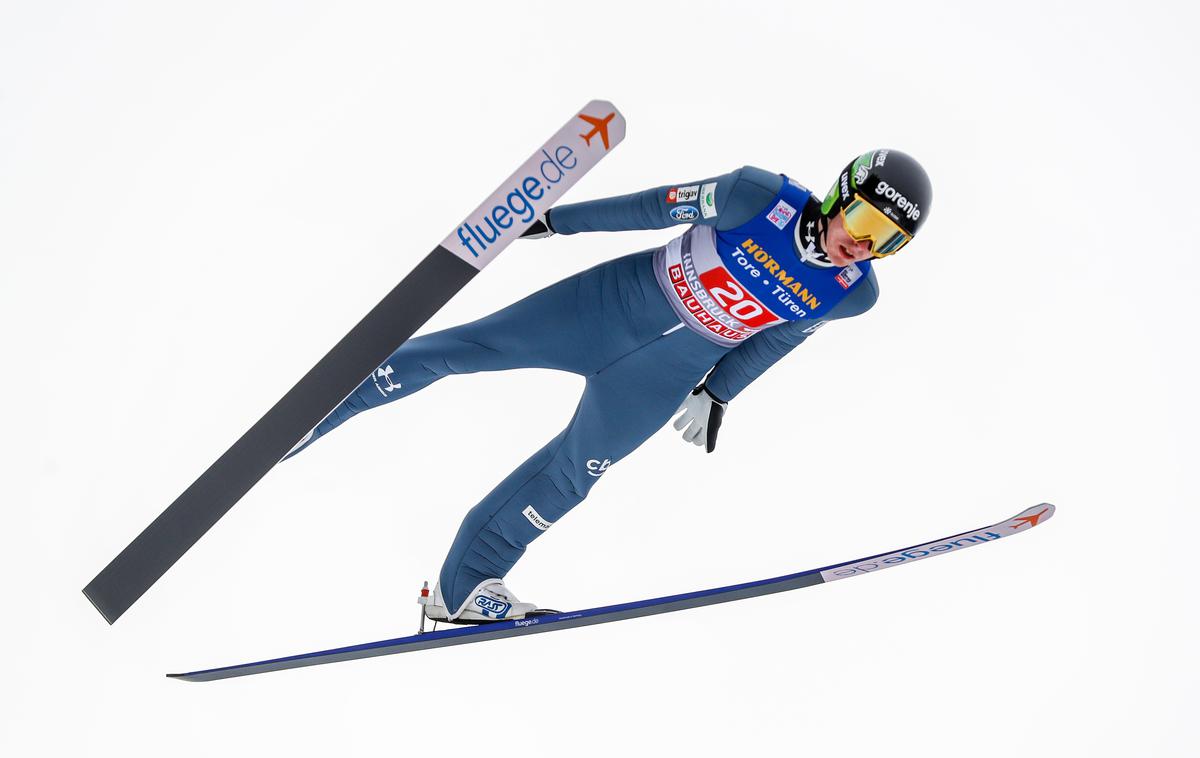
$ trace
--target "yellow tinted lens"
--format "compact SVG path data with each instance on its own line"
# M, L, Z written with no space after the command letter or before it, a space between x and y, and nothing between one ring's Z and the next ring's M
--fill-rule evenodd
M870 241L873 256L879 257L893 254L909 241L910 236L894 222L873 206L863 200L858 194L842 211L844 227L849 235L857 241Z

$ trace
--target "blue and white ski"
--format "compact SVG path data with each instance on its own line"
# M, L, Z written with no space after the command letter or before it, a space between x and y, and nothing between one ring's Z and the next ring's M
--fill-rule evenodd
M1053 516L1056 506L1043 502L1001 523L938 540L835 565L758 581L628 603L468 627L459 627L398 638L249 663L168 675L173 678L191 681L207 681L363 658L478 642L513 636L546 632L658 614L792 590L861 575L990 542L1032 528Z

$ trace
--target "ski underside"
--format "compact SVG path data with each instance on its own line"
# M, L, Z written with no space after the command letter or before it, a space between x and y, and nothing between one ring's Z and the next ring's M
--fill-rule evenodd
M168 675L173 678L189 681L207 681L385 655L472 643L514 636L547 632L659 614L793 590L869 573L989 542L1027 530L1051 518L1056 510L1054 505L1043 502L1003 522L941 539L830 566L768 579L675 595L595 608L468 627L457 627L392 639L242 664Z

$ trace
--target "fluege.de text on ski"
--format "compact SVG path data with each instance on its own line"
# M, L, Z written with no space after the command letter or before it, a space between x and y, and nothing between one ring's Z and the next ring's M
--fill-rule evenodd
M527 175L517 181L505 197L505 203L495 205L477 222L470 218L457 229L457 235L460 245L473 256L477 258L503 235L514 226L514 216L527 226L537 214L534 203L543 197L548 187L558 184L573 169L578 165L573 149L567 145L559 145L553 149L553 158L547 148L541 151L545 159L538 166L537 175Z

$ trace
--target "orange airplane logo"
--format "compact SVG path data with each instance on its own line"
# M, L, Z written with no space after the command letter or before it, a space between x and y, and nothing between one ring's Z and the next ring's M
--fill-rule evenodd
M1015 519L1018 523L1011 526L1011 528L1018 529L1025 525L1031 526L1036 526L1041 517L1048 511L1048 509L1044 509L1039 512L1031 516L1026 516Z
M616 116L614 112L601 119L580 113L578 117L585 121L593 127L588 133L578 135L585 140L585 142L589 147L591 138L599 134L606 150L610 147L609 143L608 128L609 122Z

